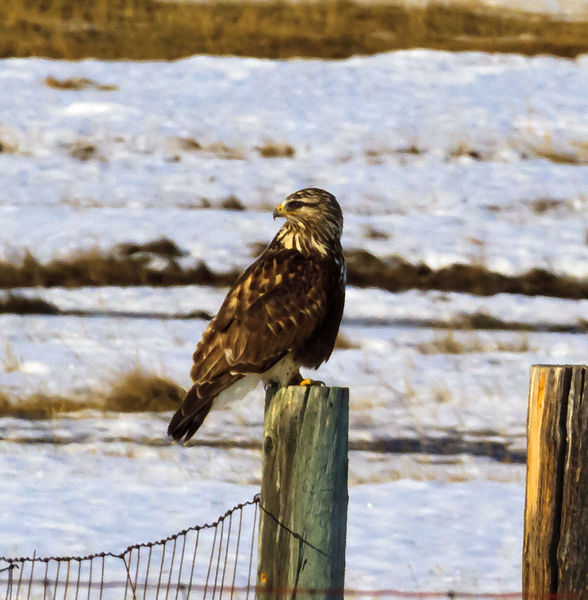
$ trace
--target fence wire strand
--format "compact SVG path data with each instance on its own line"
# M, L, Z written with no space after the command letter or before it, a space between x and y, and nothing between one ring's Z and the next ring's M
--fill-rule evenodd
M213 523L193 526L157 541L130 545L122 553L103 552L81 556L56 556L38 557L35 551L31 557L0 557L0 600L130 600L182 600L197 599L222 600L223 596L232 600L247 600L258 597L280 596L318 598L341 597L341 590L295 589L265 591L256 587L254 570L257 545L257 527L261 510L266 512L257 494L252 500L239 504L222 515ZM460 599L465 600L517 600L522 598L521 592L489 594L447 591L443 592L418 592L389 589L371 590L344 589L344 598ZM44 564L44 571L41 577L36 576L39 564ZM243 518L245 509L253 512L252 517ZM285 528L300 542L299 535Z
M213 523L193 526L157 541L130 545L121 553L103 552L81 556L54 556L38 557L36 553L29 557L12 557L0 556L0 600L134 600L186 600L191 597L219 600L224 596L237 600L248 596L252 585L251 576L256 537L257 506L260 496L255 496L252 500L239 504L222 515ZM242 518L245 509L254 509L253 522ZM251 546L242 543L241 536L251 534ZM233 515L238 512L239 527L233 525ZM39 577L38 564L45 565Z

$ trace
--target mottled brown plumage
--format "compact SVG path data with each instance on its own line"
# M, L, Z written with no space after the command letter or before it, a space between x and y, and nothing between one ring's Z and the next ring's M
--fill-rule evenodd
M179 440L192 437L204 420L217 398L247 375L255 374L266 383L291 384L302 380L298 370L300 366L315 368L328 359L333 349L343 310L345 285L345 266L340 243L343 221L341 210L334 196L318 188L308 188L291 194L274 212L274 216L285 216L286 222L260 257L238 278L229 291L215 318L209 324L196 348L191 374L194 384L168 426L168 434Z

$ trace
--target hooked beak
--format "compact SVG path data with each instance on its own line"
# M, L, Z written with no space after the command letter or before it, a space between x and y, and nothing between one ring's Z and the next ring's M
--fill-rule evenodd
M273 211L272 215L274 220L279 217L281 217L285 216L285 214L282 203Z

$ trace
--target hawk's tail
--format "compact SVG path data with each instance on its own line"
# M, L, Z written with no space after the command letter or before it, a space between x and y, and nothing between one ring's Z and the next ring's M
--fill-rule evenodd
M180 407L173 416L167 430L168 435L179 441L184 437L186 442L193 436L202 424L212 407L213 399L208 400L204 400L198 397L194 386L188 392Z

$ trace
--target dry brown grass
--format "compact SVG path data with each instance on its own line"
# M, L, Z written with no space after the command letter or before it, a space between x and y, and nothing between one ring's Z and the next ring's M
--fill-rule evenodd
M198 284L228 286L241 274L237 270L219 273L213 272L203 263L191 268L182 268L175 258L179 249L170 248L171 242L164 243L160 241L143 244L123 244L106 253L97 249L89 250L66 258L40 263L30 252L18 263L0 261L0 290L21 287L73 287L111 285L138 285L161 286ZM348 283L360 287L377 287L391 291L414 289L464 292L479 295L493 295L499 293L510 293L578 299L588 298L588 280L558 275L536 268L515 276L493 272L480 265L456 264L435 270L423 263L412 264L400 257L379 258L364 250L352 250L346 252ZM151 255L167 258L167 265L163 269L151 266ZM256 255L265 248L265 244L252 245L252 252ZM134 251L120 251L128 246Z
M257 150L261 157L268 158L293 158L295 155L295 149L291 145L287 144L267 143L257 149Z
M389 239L389 234L382 231L370 225L366 228L365 232L365 236L370 239L375 240L380 240Z
M52 88L62 90L70 90L77 91L90 88L102 91L113 91L119 88L115 85L109 85L99 84L92 80L87 78L80 78L78 77L68 78L61 80L51 76L45 77L45 85Z
M0 139L0 153L11 153L9 154L16 153L18 150L18 145L14 142L9 141L4 139Z
M170 139L173 146L182 151L193 152L200 151L212 154L218 158L225 160L244 160L246 156L246 149L237 147L232 147L222 142L214 142L204 145L193 138L189 137L175 137ZM296 154L294 147L288 144L283 144L268 142L260 146L253 148L262 158L293 158ZM179 160L180 156L175 156L174 159Z
M30 298L10 293L5 297L0 299L0 313L29 314L38 314L55 315L59 313L59 309L54 305L40 298Z
M172 137L170 140L172 146L181 151L188 152L205 152L213 155L222 160L244 160L246 155L244 149L236 147L232 147L222 142L212 142L208 144L203 144L191 137ZM172 160L180 160L180 156L172 156Z
M20 356L16 353L12 345L8 341L4 348L4 355L3 359L0 363L0 369L6 373L10 373L15 372L21 369L22 364L22 360Z
M181 249L170 239L163 237L155 240L143 243L122 243L115 246L114 250L117 254L125 256L131 256L142 253L152 254L167 259L178 258L187 255L187 252Z
M87 161L95 158L99 158L98 152L98 148L95 144L85 140L77 140L66 146L71 157L81 161Z
M386 155L395 155L400 157L399 160L404 164L402 157L408 155L416 156L424 154L426 151L418 147L414 144L395 148L367 148L364 152L368 164L373 164L375 165L382 164Z
M82 399L74 399L63 396L38 393L27 397L12 400L4 393L0 393L0 417L12 417L36 420L46 420L73 413L90 410L105 412L162 412L175 410L184 396L184 390L168 379L138 370L136 370L122 376L110 384L108 390L103 394L94 394Z
M103 401L102 410L120 412L158 412L175 410L185 395L184 390L171 381L162 377L146 373L140 370L135 370L123 376L112 384L111 389Z
M588 164L588 154L583 146L577 145L574 151L564 151L544 145L533 148L533 152L537 157L545 159L557 164L580 165Z
M588 298L588 280L558 275L537 267L519 275L512 276L494 272L480 265L456 264L435 270L424 263L412 264L397 256L386 259L381 259L364 250L353 250L346 252L348 283L360 287L378 287L391 291L415 289L465 292L478 295L492 295L500 293L513 293L533 296L540 295L565 298L582 299Z
M529 206L534 213L538 214L542 214L547 212L559 210L560 209L569 207L569 203L564 200L553 198L538 198L530 202L529 201Z
M460 142L457 147L449 152L449 158L461 158L465 157L479 161L484 159L482 153L472 148L464 142Z
M202 149L202 145L195 139L191 137L178 137L174 139L174 140L179 149L186 151L192 152L194 151L198 151Z
M3 393L0 397L0 416L5 417L9 417L24 418L34 420L41 420L53 418L60 414L81 410L81 405L74 400L55 395L34 394L24 399L17 400L13 402ZM92 406L91 408L96 408L96 406ZM90 408L87 406L83 408Z
M489 340L485 341L478 337L473 337L469 336L462 339L457 339L454 332L448 332L429 341L419 343L416 347L419 352L424 355L437 354L456 354L475 353L498 352L509 352L520 353L529 352L530 348L527 336L515 341Z
M348 336L341 332L340 331L336 339L334 349L340 350L359 349L361 345L351 340Z
M502 8L493 10L436 3L421 7L376 3L355 4L346 0L326 0L322 2L288 2L276 0L265 2L159 2L155 0L3 0L0 4L0 56L44 56L73 59L92 56L105 59L174 59L198 53L242 55L275 58L301 57L342 58L357 54L369 54L401 48L424 47L452 50L512 51L527 54L545 53L575 57L588 49L586 23L560 21L544 16L519 13Z
M238 275L237 271L217 274L212 272L202 263L190 269L181 269L174 259L169 259L166 268L151 268L149 252L143 251L128 255L122 255L116 251L105 253L97 249L92 249L64 259L55 259L45 263L40 262L28 251L19 263L0 261L0 288L27 287L52 287L57 286L70 287L110 285L143 285L158 286L192 284L215 285L229 285Z
M556 147L550 135L546 135L543 139L536 143L529 143L519 147L515 145L511 148L517 152L521 160L544 159L557 164L580 165L588 164L588 142L580 141L572 141L570 150L563 150ZM473 147L467 142L461 141L453 147L448 149L446 155L446 161L465 159L479 161L491 161L497 158L497 152ZM411 145L412 146L393 149L368 149L364 152L367 162L371 164L383 164L385 155L398 155L401 164L405 164L401 157L408 155L419 155L426 154L427 150ZM588 23L586 27L588 33Z
M250 251L251 256L256 258L262 254L266 248L267 247L267 243L259 242L255 242L249 245ZM588 243L588 231L587 233L587 245Z
M231 195L222 200L220 207L226 210L241 211L247 210L242 202L234 195Z
M212 154L218 158L224 160L244 160L245 154L243 150L239 148L231 147L222 142L214 142L205 147L204 146L204 150Z

